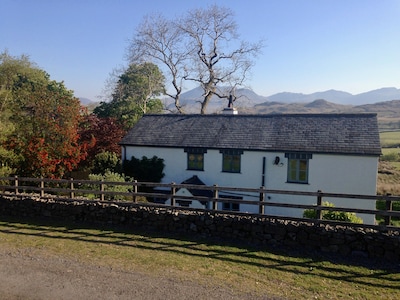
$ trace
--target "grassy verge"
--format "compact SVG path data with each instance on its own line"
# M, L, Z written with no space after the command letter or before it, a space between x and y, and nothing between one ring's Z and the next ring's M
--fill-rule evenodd
M57 255L96 265L109 266L123 270L133 270L156 276L169 276L177 279L194 281L213 286L231 286L238 292L250 292L256 295L289 299L398 299L400 295L400 277L398 265L393 265L393 268L375 263L366 265L360 261L347 261L321 256L308 257L290 252L247 247L241 247L199 239L179 237L172 238L151 233L129 232L107 229L102 230L80 226L68 226L52 223L22 222L0 217L0 244L10 249L27 249L48 255Z

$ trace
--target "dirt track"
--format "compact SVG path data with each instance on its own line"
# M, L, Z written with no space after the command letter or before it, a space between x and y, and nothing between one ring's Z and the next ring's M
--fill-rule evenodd
M262 299L249 295L238 295L227 289L215 286L211 282L208 286L204 286L190 280L184 281L173 278L158 278L136 272L130 272L93 265L83 265L76 261L56 256L50 256L40 251L17 251L4 248L0 240L0 299L12 300L17 299L72 299L76 300L85 299Z

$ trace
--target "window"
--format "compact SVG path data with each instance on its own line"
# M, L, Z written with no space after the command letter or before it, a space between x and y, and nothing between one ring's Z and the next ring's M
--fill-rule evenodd
M288 169L287 182L294 183L308 183L309 163L309 159L313 158L312 157L312 154L300 153L286 153L284 157L288 158Z
M231 202L223 202L222 200L222 210L229 211L240 211L240 205L239 203ZM239 200L243 200L243 197L230 195L219 195L219 198L228 200L229 201Z
M237 173L240 173L241 169L241 156L244 152L240 150L222 150L220 151L223 155L222 171L224 172Z
M188 148L183 151L187 152L187 169L190 170L194 170L203 171L204 169L204 155L207 151L206 149L196 148Z
M184 207L190 207L190 206L192 203L192 201L182 200L176 200L176 202L179 206Z
M228 203L224 202L222 205L222 210L227 211L240 211L240 205L237 203Z

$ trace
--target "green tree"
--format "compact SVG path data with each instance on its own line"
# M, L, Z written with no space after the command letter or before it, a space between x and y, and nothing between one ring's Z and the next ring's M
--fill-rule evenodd
M5 177L9 176L15 172L15 169L11 166L15 165L18 160L18 158L14 151L6 149L4 145L8 138L12 133L14 129L13 124L8 121L7 112L0 111L0 177Z
M161 100L156 97L164 93L164 76L156 65L149 63L143 63L141 64L132 64L119 76L112 93L112 100L109 102L101 102L99 106L95 108L93 112L99 117L104 118L108 117L115 118L126 130L132 127L143 114L150 113L158 113L162 111L163 107Z
M1 105L0 108L0 177L6 177L11 175L15 171L12 167L18 160L18 158L14 151L10 150L5 147L5 143L13 132L15 128L10 119L11 112L4 106ZM2 102L5 101L5 96L3 99L4 94L0 84L0 103L4 103Z
M31 71L34 66L29 60L27 56L21 56L17 58L12 57L7 51L0 53L0 176L8 176L15 172L14 166L17 165L19 157L13 150L6 147L6 143L11 135L15 130L15 126L11 120L14 105L13 104L13 92L14 82L17 75Z

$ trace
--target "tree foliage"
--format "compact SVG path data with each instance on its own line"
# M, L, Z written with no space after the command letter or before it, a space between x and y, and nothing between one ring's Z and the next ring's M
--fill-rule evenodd
M3 110L7 110L8 116L7 123L12 124L13 130L3 142L3 147L12 152L18 159L13 160L12 165L20 175L27 176L62 177L66 171L71 171L86 155L85 146L78 143L78 127L81 116L81 109L79 100L73 96L72 91L66 89L63 83L52 80L46 72L38 68L25 57L13 57L3 52L0 66L1 72L0 80L3 92L2 103Z
M104 117L106 118L101 118L94 114L90 114L84 113L79 129L79 143L88 145L87 148L87 156L85 160L80 163L80 169L85 168L91 168L96 156L100 153L106 152L113 153L119 157L120 157L120 149L119 142L125 134L126 132L118 122L114 118Z
M12 94L13 88L13 84L17 74L31 69L32 65L26 56L22 56L18 58L14 58L6 51L0 54L0 176L8 176L15 172L15 168L13 168L18 160L18 156L13 150L6 147L6 143L10 136L15 131L15 125L12 123L11 118L13 111L13 99Z
M237 87L242 86L248 77L250 69L253 65L253 58L258 55L262 47L262 42L250 43L239 40L237 25L234 19L233 11L228 8L214 5L204 9L197 9L191 10L175 21L171 21L160 15L146 17L137 29L128 49L131 61L135 63L146 60L163 66L174 88L175 94L169 94L175 101L175 106L179 112L184 112L179 100L183 82L189 80L202 86L204 98L201 102L201 113L204 114L212 96L216 95L221 98L228 98L231 93L236 98L234 94ZM223 84L229 86L229 90L217 88Z
M112 93L112 98L110 102L101 102L99 106L94 109L94 113L101 118L107 117L116 119L123 127L126 130L132 127L143 114L148 113L154 113L161 112L163 107L161 101L156 97L164 92L164 76L156 65L149 63L143 63L141 64L132 64L119 76Z

